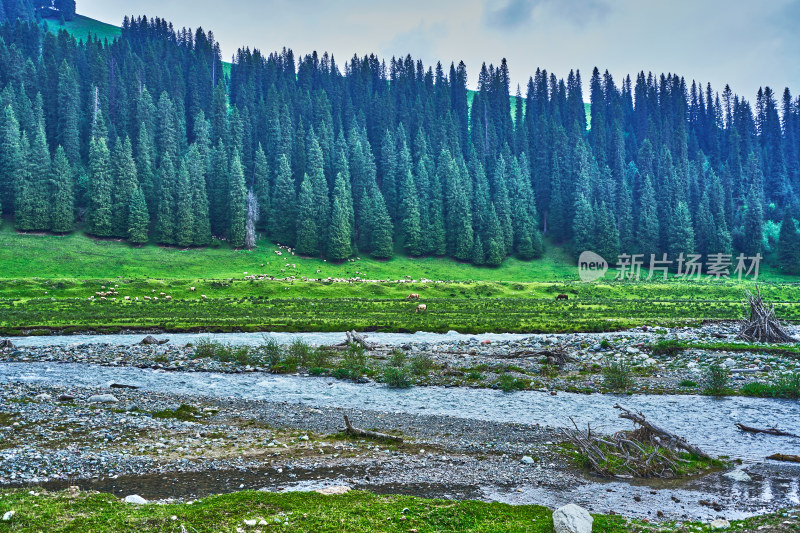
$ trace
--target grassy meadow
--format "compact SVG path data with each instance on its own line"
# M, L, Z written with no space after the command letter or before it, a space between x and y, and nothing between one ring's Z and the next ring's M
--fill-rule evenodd
M735 319L740 315L742 291L753 288L753 282L705 281L612 282L608 273L605 281L580 283L576 268L563 248L548 246L546 257L529 263L511 258L497 269L476 267L445 258L411 258L398 256L388 262L362 258L338 264L293 255L263 239L254 251L232 250L224 242L205 249L178 249L150 245L136 248L118 240L96 240L77 233L64 236L19 234L7 226L0 230L0 335L158 328L168 331L339 331L349 329L380 331L540 332L609 331L644 325L696 325L705 320ZM780 318L800 323L800 284L767 270L760 285L766 298L776 302ZM428 310L416 313L417 302L405 299L411 293L419 293ZM568 294L569 301L554 301L557 294ZM354 278L386 281L381 283L358 281ZM268 276L262 282L250 276Z

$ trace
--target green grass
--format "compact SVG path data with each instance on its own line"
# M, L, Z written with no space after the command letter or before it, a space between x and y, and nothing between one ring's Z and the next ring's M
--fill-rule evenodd
M101 40L105 39L112 41L121 35L121 28L117 26L99 21L91 18L80 15L76 15L73 21L65 21L63 26L60 24L59 19L53 18L46 19L46 23L49 30L56 33L62 29L65 30L77 40L87 41L90 34Z
M741 388L741 394L745 396L751 396L769 398L794 399L800 398L800 374L796 373L779 377L770 383L755 382L746 384Z
M177 504L137 506L125 504L112 495L83 493L73 497L63 492L32 495L25 489L9 489L0 498L0 516L11 509L16 512L10 521L0 526L4 531L64 533L187 532L234 532L239 528L250 531L336 533L344 531L352 533L406 533L410 531L421 533L502 532L553 533L552 511L543 506L426 499L409 496L386 496L354 491L344 495L332 496L301 492L269 493L248 491L205 498L189 504ZM797 517L783 511L741 521L732 521L732 529L754 531L763 525L776 528L768 531L798 531ZM654 531L653 525L617 516L594 514L594 533L613 533ZM686 531L686 525L696 532L710 532L708 524L690 523L684 525L664 524L657 530L668 532ZM243 520L264 519L270 526L247 527Z
M760 344L741 342L718 342L714 343L696 342L692 342L677 340L664 340L656 343L651 346L652 353L655 355L662 355L673 356L680 352L688 349L712 351L733 351L744 352L769 353L779 355L800 356L800 343L793 345L789 344L785 345L771 346Z

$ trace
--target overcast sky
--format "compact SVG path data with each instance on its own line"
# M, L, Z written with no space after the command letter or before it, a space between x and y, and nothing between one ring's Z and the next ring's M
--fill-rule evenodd
M315 50L332 52L340 65L355 54L376 53L383 58L410 53L430 65L440 59L445 66L463 59L468 68L470 88L474 88L482 62L498 64L503 57L507 58L514 84L520 84L524 95L526 82L538 66L565 78L571 68L581 69L585 98L592 68L608 69L618 81L641 70L657 73L678 73L690 81L710 82L717 92L728 82L734 91L753 101L759 86L771 86L780 94L787 85L795 97L800 90L800 40L797 36L800 13L800 0L657 0L344 0L77 0L78 13L119 25L125 15L161 16L181 27L210 29L222 46L224 59L228 61L237 48L247 46L267 52L290 46L298 56Z

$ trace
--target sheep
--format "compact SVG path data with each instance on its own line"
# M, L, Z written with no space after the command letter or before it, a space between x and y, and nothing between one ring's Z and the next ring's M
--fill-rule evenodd
M190 291L194 292L196 289L196 287L192 286L191 288L190 286Z
M415 312L418 313L422 312L426 312L427 308L427 305L425 304L419 304L417 307Z
M204 294L202 294L201 297L203 299L207 299L207 296Z

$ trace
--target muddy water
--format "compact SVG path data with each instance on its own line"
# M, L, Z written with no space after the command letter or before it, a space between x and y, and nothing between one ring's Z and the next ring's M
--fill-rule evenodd
M340 482L380 492L395 492L441 497L465 497L513 503L538 503L552 507L572 501L598 512L616 511L635 516L654 518L659 509L669 518L705 519L720 516L738 518L779 508L799 505L800 465L771 463L763 458L773 453L800 454L800 438L745 434L735 429L736 422L763 427L770 425L795 430L800 420L800 402L738 397L719 399L699 396L613 395L550 394L528 391L507 394L488 389L421 387L398 391L379 384L360 385L331 379L249 373L241 374L187 373L75 364L37 363L0 363L0 382L19 381L76 387L105 387L112 382L134 385L146 391L288 402L320 407L337 407L417 414L445 415L460 418L565 427L571 417L580 425L588 424L608 432L629 428L631 423L617 418L613 405L617 403L645 412L646 416L712 453L742 459L752 482L735 482L718 473L688 481L636 483L591 479L578 486L557 491L542 487L474 487L383 485L375 472L369 480L360 472L338 472L326 467L297 473L288 478L269 473L197 473L102 480L86 486L119 494L138 492L149 498L190 497L245 488L279 490L307 489ZM699 504L700 500L715 501L724 509L720 512Z

